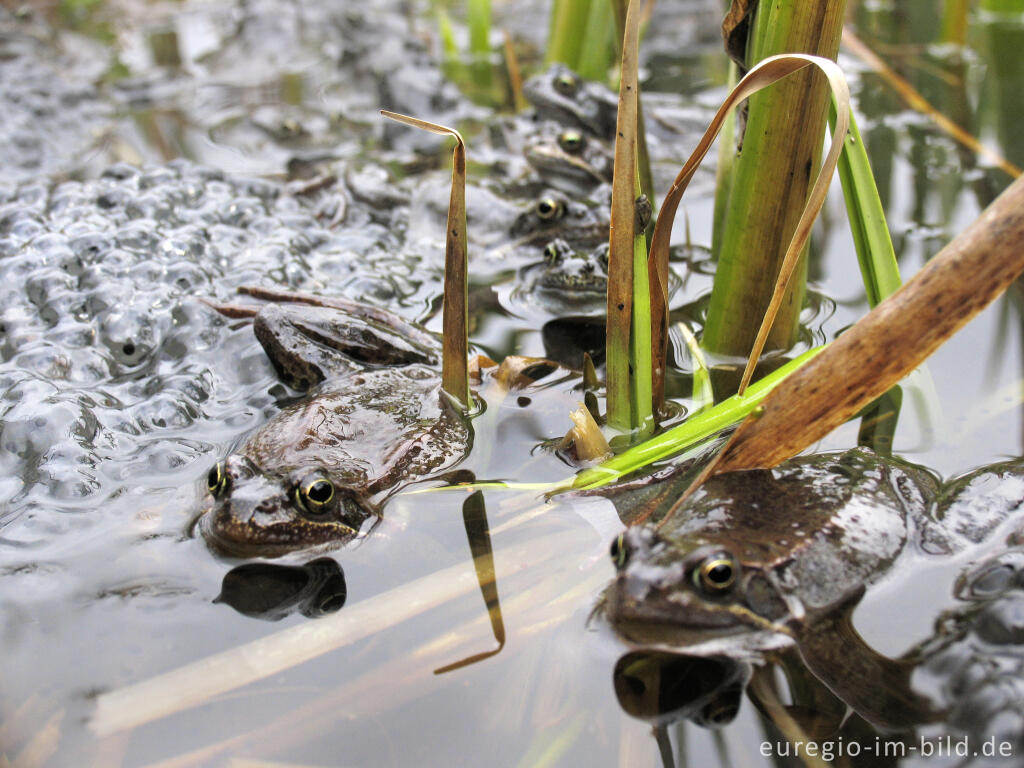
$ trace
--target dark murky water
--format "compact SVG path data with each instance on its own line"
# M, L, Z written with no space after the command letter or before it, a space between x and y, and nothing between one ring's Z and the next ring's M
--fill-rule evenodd
M469 197L474 289L472 341L491 356L561 354L566 344L552 310L516 296L516 272L539 259L541 247L503 251L511 225L543 192L525 183L510 196L495 179L526 179L527 165L494 129L490 110L472 104L442 78L434 54L436 27L427 9L382 1L372 7L254 1L232 5L82 5L0 13L0 69L6 117L0 129L5 171L0 186L0 497L0 612L5 664L0 685L0 753L17 765L350 765L657 765L660 750L648 724L622 713L611 678L623 646L587 616L612 573L606 547L619 525L609 502L591 499L542 506L531 492L486 492L507 641L497 655L440 675L433 671L497 647L468 555L461 493L395 497L373 537L302 572L309 555L282 558L288 572L253 572L257 597L233 599L240 562L216 555L188 532L208 467L294 394L279 383L247 324L221 318L198 299L231 300L238 285L256 283L367 300L436 327L449 162L435 139L379 120L381 106L465 126L474 165ZM856 628L880 651L894 656L931 637L940 612L952 609L922 683L938 691L956 669L965 700L945 733L1006 737L1022 755L1016 562L954 595L955 580L967 564L1002 549L1004 535L954 558L915 560L874 588L856 614ZM905 388L895 451L948 477L1022 453L1020 294L1014 289L939 351ZM966 153L868 73L854 79L859 114L905 274L912 274L1009 182L1009 177ZM855 27L937 106L1019 165L1024 160L1000 63L1020 24L974 18L966 57L939 46L930 2L897 10L857 4ZM539 482L565 477L571 470L537 444L563 434L580 395L570 377L487 403L466 468L481 478ZM650 99L665 121L709 111L723 79L713 2L659 3L646 52L651 83L666 92ZM866 309L839 195L827 205L811 271L821 296L805 317L819 339L831 338ZM661 741L696 765L764 764L765 724L748 701L724 732L677 724ZM696 250L679 254L676 317L698 319L710 281ZM546 6L496 6L496 20L528 49L542 43ZM656 181L663 190L695 139L652 129ZM694 243L710 241L710 174L685 203ZM853 422L824 439L821 450L853 446L857 427ZM332 171L334 182L313 191L295 182L312 168ZM283 606L267 597L290 584L306 585ZM593 341L577 327L566 355ZM670 382L684 401L690 384L682 371Z

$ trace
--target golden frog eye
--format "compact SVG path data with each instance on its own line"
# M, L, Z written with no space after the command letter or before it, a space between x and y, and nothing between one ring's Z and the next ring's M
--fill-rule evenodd
M544 254L547 264L551 266L557 265L560 260L560 251L558 245L554 242L550 242L545 248Z
M207 477L207 486L208 490L215 499L223 495L227 489L229 484L229 478L226 471L226 466L224 461L218 461L209 471Z
M622 569L627 564L627 551L624 539L625 533L620 533L612 542L610 550L610 555L613 563L617 569Z
M585 141L583 134L575 130L568 130L561 133L558 138L558 144L563 151L572 154L579 154L584 149Z
M719 552L704 559L694 572L693 577L695 585L698 589L711 594L721 594L727 592L734 584L739 574L739 566L735 559L728 552Z
M324 511L335 498L334 487L330 480L320 475L315 475L303 480L295 489L294 496L296 504L300 509L312 513L319 513Z
M576 95L579 85L579 79L570 73L562 73L556 77L553 84L556 91L564 96L571 97Z
M564 211L564 207L560 201L551 197L546 197L539 200L536 205L536 212L538 217L544 221L552 221L558 219Z

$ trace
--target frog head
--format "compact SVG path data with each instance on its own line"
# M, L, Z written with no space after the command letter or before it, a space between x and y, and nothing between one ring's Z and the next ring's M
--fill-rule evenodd
M343 480L318 467L296 467L283 474L266 473L245 455L232 454L214 464L207 474L204 512L200 520L201 531L215 547L230 555L249 556L254 554L274 556L297 549L329 544L341 544L354 538L367 518L374 516L376 512L355 488L346 486Z
M617 630L630 637L641 635L646 639L669 641L703 632L719 635L754 629L788 633L786 623L792 616L792 611L773 575L758 564L744 564L726 547L694 537L688 542L675 541L670 544L654 527L645 525L628 528L613 541L610 554L617 573L609 595L609 612Z

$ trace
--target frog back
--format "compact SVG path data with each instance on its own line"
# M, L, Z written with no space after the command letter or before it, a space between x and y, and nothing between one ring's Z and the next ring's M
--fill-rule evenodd
M458 462L467 452L472 433L467 421L451 407L441 391L436 370L415 365L365 371L329 381L327 388L288 407L245 443L241 452L265 471L283 476L305 467L331 467L349 486L370 494L387 491L404 480L424 477Z
M698 491L685 508L666 520L658 534L674 544L673 549L687 551L706 546L730 551L745 568L771 573L784 592L798 598L807 610L827 608L847 594L873 580L903 551L908 535L908 519L923 517L934 492L926 477L920 477L909 467L880 458L868 449L858 448L843 453L799 457L771 470L740 471L712 478Z

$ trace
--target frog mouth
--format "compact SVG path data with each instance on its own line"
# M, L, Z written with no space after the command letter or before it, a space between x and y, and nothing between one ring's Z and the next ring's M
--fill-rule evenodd
M341 546L359 535L358 531L350 526L336 521L325 521L293 520L263 524L256 523L251 520L242 521L232 516L230 507L222 505L207 510L198 521L198 527L209 546L219 553L234 557L275 557L299 550Z
M538 278L537 284L539 288L551 291L564 291L568 293L594 293L604 295L607 289L607 277L601 274L588 273L567 273L555 271L547 271Z
M580 182L601 182L606 180L596 169L581 159L568 154L559 149L543 145L528 148L525 154L528 163L541 173L557 174L565 178Z
M646 584L646 580L619 575L606 593L606 616L616 634L626 641L647 647L662 646L676 648L700 646L714 648L725 642L727 648L738 642L752 650L782 647L793 642L793 632L784 624L775 624L734 603L724 604L706 603L675 590L666 593Z

